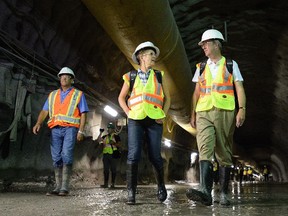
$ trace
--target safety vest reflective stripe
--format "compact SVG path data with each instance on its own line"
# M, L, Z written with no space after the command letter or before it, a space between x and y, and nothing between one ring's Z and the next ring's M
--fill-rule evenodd
M234 92L234 88L232 83L232 85L222 84L215 84L214 82L211 89L211 86L201 86L200 88L200 92L204 94L210 94L212 90L213 91L221 93L233 94Z
M80 119L67 116L59 114L52 117L52 118L54 122L58 121L62 121L73 124L80 124Z
M226 85L221 84L217 85L218 84L213 84L212 89L212 91L216 91L220 93L229 93L233 94L234 93L233 86L234 85L227 86L229 85L224 84Z
M223 82L225 83L229 83L230 82L231 84L232 75L229 73L224 73ZM226 63L225 64L226 66Z
M143 94L143 99L148 103L152 104L162 109L163 103L163 98L159 96L151 94L145 94L144 96Z
M77 107L77 101L79 100L77 100L81 92L79 90L75 89L75 91L73 93L72 97L70 101L69 108L67 114L69 116L73 116L73 114L75 110Z
M203 94L210 94L211 92L211 86L201 86L200 89L200 93Z
M162 109L163 103L163 98L159 96L151 94L146 93L148 94L142 93L144 94L132 96L128 103L129 107L135 106L143 101L147 102L148 103L152 104Z
M143 101L142 98L142 93L141 95L137 95L130 97L128 101L128 105L129 107L134 106L137 104L141 103Z
M55 99L58 92L59 91L61 90L56 90L52 92L49 98L49 116L53 116L54 110Z
M162 93L162 89L161 84L157 81L157 77L155 75L154 78L155 90L154 94L157 95L161 95Z

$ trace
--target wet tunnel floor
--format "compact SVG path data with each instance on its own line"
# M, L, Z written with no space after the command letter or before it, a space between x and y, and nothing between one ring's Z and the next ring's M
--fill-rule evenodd
M172 215L178 216L182 215L215 216L230 216L247 215L251 216L258 215L267 215L271 216L278 215L288 215L288 184L266 183L246 183L241 186L237 183L230 184L231 192L231 206L227 207L222 207L217 204L207 207L190 201L186 198L185 191L190 187L197 187L197 185L177 184L167 184L168 198L164 203L159 203L156 199L156 185L146 186L139 185L136 197L136 205L130 206L125 204L127 194L125 186L119 186L115 189L103 189L98 187L81 189L73 189L68 197L50 196L45 196L45 192L39 188L34 190L30 188L29 190L21 189L0 193L0 215L18 216L51 216L62 216L66 215L75 216L80 216L125 215L129 216Z

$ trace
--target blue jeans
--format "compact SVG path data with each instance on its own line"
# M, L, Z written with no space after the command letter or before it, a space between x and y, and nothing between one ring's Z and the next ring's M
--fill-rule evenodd
M142 147L144 143L144 136L146 134L149 159L153 166L158 170L163 169L163 160L161 156L161 144L163 128L163 124L157 124L154 119L149 119L151 118L147 117L142 120L138 120L128 119L128 149L127 164L138 164L141 157L141 153Z
M51 153L54 167L61 167L64 165L72 165L73 163L73 159L74 147L76 142L78 130L78 128L74 127L63 127L57 126L51 129Z

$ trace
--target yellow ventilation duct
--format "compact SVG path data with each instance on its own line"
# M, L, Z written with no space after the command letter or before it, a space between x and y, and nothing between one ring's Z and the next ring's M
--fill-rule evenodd
M112 39L119 48L135 68L138 67L131 61L131 56L138 44L145 41L150 41L160 48L160 55L157 62L156 68L159 70L164 70L168 81L169 89L171 96L171 106L169 114L173 120L184 129L195 136L195 131L189 124L191 100L193 90L192 79L192 75L181 37L176 24L171 10L168 1L164 0L145 0L141 1L135 0L82 0L83 2Z

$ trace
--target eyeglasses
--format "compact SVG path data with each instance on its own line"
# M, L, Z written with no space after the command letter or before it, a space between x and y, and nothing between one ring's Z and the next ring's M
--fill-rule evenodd
M203 41L200 46L203 47L213 43L213 41L211 40L206 40L208 41Z
M153 52L147 52L149 53L144 53L141 55L145 56L143 55L148 55L155 56L156 58L156 54Z

